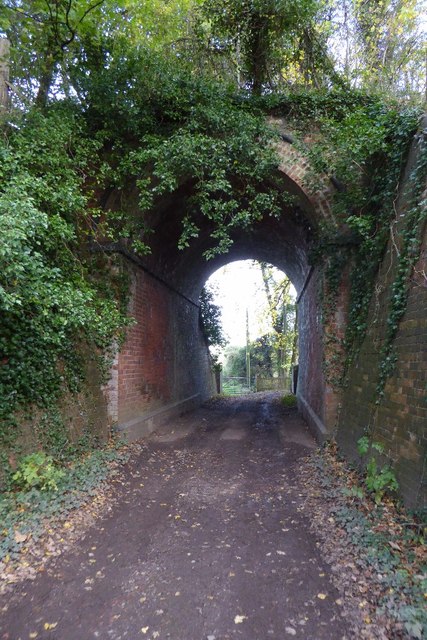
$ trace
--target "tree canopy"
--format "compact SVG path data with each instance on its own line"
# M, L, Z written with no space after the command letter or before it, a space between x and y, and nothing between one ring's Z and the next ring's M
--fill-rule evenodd
M78 76L89 76L97 66L107 68L117 55L127 57L136 48L144 47L164 54L176 64L185 60L193 72L203 72L257 94L292 86L316 87L347 86L376 88L396 95L415 99L425 93L426 54L425 31L422 21L424 2L417 0L256 0L153 0L145 2L134 0L5 0L0 8L0 32L10 39L12 46L12 72L13 84L28 104L36 103L41 106L49 99L78 95L76 84Z

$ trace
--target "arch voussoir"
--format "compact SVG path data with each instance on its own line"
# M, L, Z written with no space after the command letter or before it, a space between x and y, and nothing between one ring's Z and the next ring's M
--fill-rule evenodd
M311 214L315 218L314 222L323 222L338 226L334 215L332 205L335 189L329 176L325 173L321 174L317 173L314 181L309 159L302 149L296 146L294 138L282 119L270 118L269 122L279 131L280 137L276 144L276 148L280 161L278 167L279 171L292 181L304 197L303 202L310 204ZM309 149L308 137L303 144Z

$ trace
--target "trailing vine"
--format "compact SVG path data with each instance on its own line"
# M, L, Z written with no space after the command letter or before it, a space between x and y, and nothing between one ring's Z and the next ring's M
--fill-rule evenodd
M386 335L381 351L381 358L379 370L379 378L377 386L377 402L379 402L384 393L385 383L393 372L396 361L396 356L394 352L394 341L402 318L406 309L409 287L410 276L419 257L422 231L427 219L427 186L426 182L427 170L427 143L425 133L419 135L419 145L417 161L408 181L407 195L410 199L409 204L404 216L404 227L400 235L402 239L396 269L396 274L391 289L390 307L388 311Z
M333 91L282 97L274 96L268 98L269 104L276 114L285 116L299 136L309 129L315 131L314 142L303 149L310 159L313 186L320 172L338 179L340 188L335 193L333 209L339 228L321 227L311 253L312 263L322 266L325 281L321 297L324 326L328 325L336 305L339 289L345 273L349 273L350 297L349 314L344 341L335 334L325 335L325 356L324 369L327 380L336 387L346 385L346 375L359 350L367 330L368 315L375 279L389 236L391 223L395 216L395 203L400 185L401 172L421 114L419 109L402 107L359 92ZM387 337L383 350L378 396L385 379L391 371L393 359L391 345L406 304L406 295L402 290L414 253L414 245L419 234L418 216L423 215L414 189L414 197L417 202L406 215L408 224L400 257L399 276L393 288L393 300L389 312ZM425 176L425 167L421 161L417 173L419 182Z
M349 315L346 337L346 347L348 355L346 365L346 370L356 357L367 329L368 314L373 292L375 278L390 234L390 226L395 218L395 203L400 186L400 179L409 148L418 123L419 111L408 110L399 113L392 123L393 128L389 130L384 150L381 154L375 154L367 168L372 173L372 178L364 187L367 192L366 204L360 215L351 214L348 220L349 225L358 232L360 241L354 248L352 259L353 263L350 280L351 291Z
M98 266L99 257L92 257L84 250L91 193L84 185L94 173L93 157L98 153L100 142L87 135L84 122L72 106L63 104L55 107L44 115L36 111L3 127L0 143L0 234L2 238L0 254L0 441L3 449L13 446L19 434L19 422L31 415L33 409L52 410L64 392L75 393L81 389L86 373L85 344L102 359L112 342L119 340L128 321L121 300L119 276L110 275L108 287L97 276L100 267L108 275L108 265L105 259ZM57 425L58 437L62 428L54 417L52 425Z

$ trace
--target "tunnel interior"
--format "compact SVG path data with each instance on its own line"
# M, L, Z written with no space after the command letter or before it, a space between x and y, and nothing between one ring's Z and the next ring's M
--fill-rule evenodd
M150 230L147 240L150 247L150 255L139 258L140 264L175 288L181 293L197 302L201 289L208 278L219 268L232 261L250 259L271 263L287 274L297 291L301 291L310 268L308 254L319 225L318 217L304 190L287 177L281 184L282 188L286 185L296 202L283 206L280 217L266 215L263 219L247 228L238 228L230 233L232 244L228 251L206 260L205 253L214 247L216 242L213 236L216 228L207 220L193 216L199 229L198 236L192 239L189 246L181 251L178 246L182 231L182 224L192 192L191 185L187 184L183 185L173 194L160 200L146 222ZM136 188L130 188L126 198L125 207L138 212L138 192ZM118 210L123 207L122 194L116 192L110 197L107 207Z
M108 394L116 400L109 402L112 419L126 432L137 435L143 430L151 430L162 416L170 411L184 411L198 404L215 392L211 361L199 317L199 295L208 278L219 268L230 262L248 259L270 263L288 275L297 293L300 366L298 389L299 408L318 436L322 437L328 429L327 403L331 404L331 393L325 382L322 370L323 345L319 297L321 273L310 264L310 250L325 216L325 193L320 191L312 193L304 183L305 163L295 158L294 150L283 144L282 161L277 177L272 177L272 188L280 177L280 185L292 195L292 200L286 201L280 216L267 215L247 228L235 228L231 233L232 244L228 251L207 260L204 253L213 247L213 225L206 219L195 220L199 228L198 236L192 239L188 247L182 250L178 248L182 225L192 190L191 184L183 184L173 193L159 201L149 220L151 253L145 257L131 255L124 244L122 249L132 276L130 312L137 322L129 331L126 343L114 362L112 381ZM125 205L138 216L138 194L135 185L126 192ZM106 207L112 209L123 208L124 194L116 192L109 197Z

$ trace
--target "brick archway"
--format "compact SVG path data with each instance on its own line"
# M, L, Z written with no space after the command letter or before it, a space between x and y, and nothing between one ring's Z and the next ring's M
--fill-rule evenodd
M332 207L332 201L335 190L333 180L325 174L318 174L314 177L310 168L310 163L304 150L308 151L313 138L312 134L307 134L304 139L297 142L293 132L289 130L284 119L270 118L269 123L278 131L279 137L276 147L280 160L278 169L287 178L289 190L299 195L301 203L306 213L311 219L314 224L325 223L336 228L337 224Z
M346 328L348 285L345 274L333 305L323 315L322 298L327 287L320 268L310 263L310 248L318 228L324 226L336 233L337 245L348 241L348 231L334 220L331 204L334 188L341 186L328 176L318 176L312 181L303 145L294 143L283 121L277 119L273 122L278 128L279 171L287 190L296 197L295 203L284 208L280 219L267 217L248 230L235 231L233 247L227 256L218 256L208 264L203 258L203 251L209 246L210 230L207 225L189 249L181 253L176 248L185 195L185 186L160 208L155 224L153 255L143 261L127 253L125 246L115 248L123 253L133 281L131 308L138 323L130 329L123 351L117 357L107 394L112 418L133 438L148 431L163 417L193 406L212 393L210 363L200 327L197 296L210 274L227 261L249 258L270 262L288 274L298 292L300 348L299 408L317 435L322 438L336 431L339 444L350 457L357 458L356 442L367 426L372 428L394 466L404 500L411 506L422 506L425 501L425 426L426 324L425 248L427 243L425 221L419 227L420 257L408 282L408 302L395 339L396 367L387 381L381 403L374 402L382 360L382 345L387 338L388 312L399 264L396 258L396 237L405 231L407 206L413 189L412 176L425 147L423 141L426 119L422 121L419 134L415 135L396 201L396 228L390 237L376 277L375 292L368 311L366 335L348 372L349 387L339 394L325 376L325 364L342 365L343 355L340 345ZM116 194L117 202L111 197L108 206L121 208L120 194ZM304 143L309 146L311 137L309 133ZM153 341L152 332L159 332Z
M298 293L300 345L299 407L320 440L336 426L339 397L325 379L323 368L324 346L320 293L322 285L322 272L310 264L309 252L319 227L325 225L336 228L331 205L334 188L328 176L317 176L314 188L307 158L286 132L282 121L274 120L280 136L277 145L280 161L278 171L286 190L294 196L293 203L285 206L280 219L267 216L250 229L234 231L231 251L207 262L203 256L211 241L209 225L204 226L190 247L183 252L177 249L182 217L189 192L189 185L182 185L175 194L160 205L153 219L152 255L142 259L128 252L125 244L114 248L122 253L131 274L132 288L130 311L137 323L129 330L127 340L113 365L113 375L106 389L111 417L131 438L150 430L164 417L194 406L213 393L213 381L209 356L199 321L198 296L208 277L223 264L238 259L253 259L272 263L290 277ZM328 321L334 333L342 331L345 321L346 293L344 289L336 308ZM121 206L120 194L113 194L106 207L113 208ZM136 209L137 193L133 205Z

